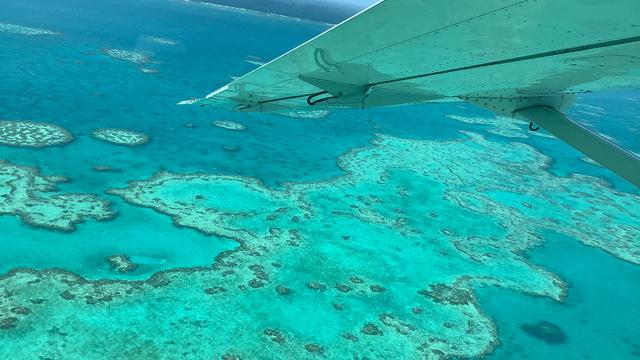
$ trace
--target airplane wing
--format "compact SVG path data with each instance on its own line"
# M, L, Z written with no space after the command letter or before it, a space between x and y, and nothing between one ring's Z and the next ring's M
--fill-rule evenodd
M574 94L604 90L640 87L640 0L384 0L233 82L207 95L200 103L240 111L272 112L329 108L357 108L457 100L471 102L497 113L530 119L532 114L553 116L552 112L519 110L543 106L560 112L573 102ZM596 154L590 141L582 147L570 142L565 134L555 134L640 187L640 159L621 149L615 150L615 160ZM571 121L562 115L554 121Z

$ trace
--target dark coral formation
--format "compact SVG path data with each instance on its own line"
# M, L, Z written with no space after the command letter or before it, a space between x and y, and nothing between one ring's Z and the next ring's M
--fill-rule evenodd
M32 311L28 308L23 306L18 306L10 309L11 312L17 314L22 315L26 315L30 313Z
M310 289L318 291L324 291L328 288L327 287L325 284L315 281L311 281L307 283L307 287Z
M261 280L265 280L265 281L269 279L269 276L264 267L265 266L253 264L255 265L250 265L249 268L253 273L256 278Z
M561 344L566 342L567 338L563 330L557 325L553 323L546 321L539 321L534 324L524 324L520 326L521 330L530 336L545 342L549 344Z
M9 317L5 317L0 319L0 330L6 330L11 329L16 327L17 325L18 318L11 316Z
M280 295L288 295L292 293L292 290L289 288L283 285L277 285L276 288L276 292Z
M265 329L263 333L270 339L274 342L280 345L284 344L286 341L285 337L282 332L276 329L268 328L269 329Z
M248 285L253 288L260 288L265 286L265 283L257 279L253 279L249 281Z
M430 285L430 290L420 290L418 293L427 297L440 304L457 305L467 305L475 303L472 293L467 290L441 283L440 283Z
M95 165L97 166L93 166L92 169L97 172L107 172L118 173L123 171L121 170L110 166L104 165Z
M67 300L71 300L75 299L76 296L70 291L69 290L65 290L59 294L61 298Z
M358 341L358 339L354 334L350 333L344 333L342 336L343 338L354 342Z
M379 327L372 323L366 323L361 330L362 333L366 335L379 336L383 334Z
M136 270L138 266L132 262L128 256L124 254L118 254L109 256L106 260L110 266L111 270L121 273L128 273L132 272Z
M334 287L341 292L342 292L346 293L351 291L353 289L347 285L343 284L338 284Z
M205 293L208 295L212 295L222 293L226 291L227 290L223 287L219 286L214 286L205 289Z
M317 344L313 343L309 343L304 346L305 350L311 353L319 355L323 355L325 351L325 349L321 346Z
M416 329L416 327L400 320L394 316L390 314L381 314L379 317L380 321L385 325L394 329L398 333L402 335L410 335L408 334Z

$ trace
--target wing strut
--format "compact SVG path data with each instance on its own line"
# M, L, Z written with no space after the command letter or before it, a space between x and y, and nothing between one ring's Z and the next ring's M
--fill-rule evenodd
M472 97L460 96L462 100L478 105L485 109L498 114L522 119L530 122L529 127L532 131L537 130L532 123L536 124L545 129L555 136L610 170L627 180L631 183L640 188L640 158L632 153L623 149L617 145L566 116L563 112L575 101L575 95L563 95L522 97L511 98L485 97Z
M603 166L616 173L638 187L640 187L640 158L632 153L625 150L598 134L571 119L561 112L551 107L544 105L539 105L516 110L513 115L538 124L552 134L588 156Z

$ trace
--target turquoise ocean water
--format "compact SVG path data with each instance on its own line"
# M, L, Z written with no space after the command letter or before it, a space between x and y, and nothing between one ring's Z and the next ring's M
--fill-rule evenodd
M4 0L0 6L0 120L41 122L66 128L75 139L64 145L36 148L0 145L0 244L0 357L7 359L238 359L270 358L411 359L482 358L493 359L640 359L640 191L545 133L529 134L526 124L498 118L473 106L457 103L329 113L317 118L233 113L175 103L207 93L330 27L321 23L181 1L32 1ZM640 154L640 94L632 91L581 96L569 114ZM98 128L119 128L146 134L150 142L139 146L122 146L98 140L91 134ZM53 229L37 218L56 215L58 220L77 215L76 225ZM118 271L107 258L121 254L135 266L131 271ZM54 191L44 191L38 184L51 175L66 178ZM239 132L212 125L221 119L246 126ZM56 196L91 195L57 206ZM99 216L91 216L83 204L104 204Z

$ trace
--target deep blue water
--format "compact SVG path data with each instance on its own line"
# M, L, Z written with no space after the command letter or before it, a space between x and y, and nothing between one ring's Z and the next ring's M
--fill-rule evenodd
M640 357L640 343L637 335L638 325L632 320L640 317L640 290L637 285L640 281L640 271L637 266L617 261L606 254L580 244L565 237L550 234L550 240L541 248L533 250L531 260L551 270L570 284L566 301L558 302L540 298L536 299L496 288L486 289L480 292L480 300L484 308L496 321L503 345L488 359L614 359L631 359ZM562 344L548 344L526 335L520 328L521 324L534 323L541 320L552 321L562 327L566 333L567 341Z

